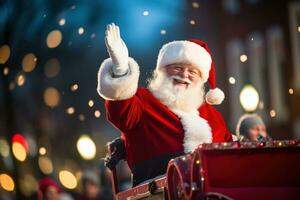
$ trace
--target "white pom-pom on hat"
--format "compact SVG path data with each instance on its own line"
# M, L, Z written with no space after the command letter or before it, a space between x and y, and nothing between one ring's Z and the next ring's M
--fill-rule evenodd
M210 89L207 93L205 98L207 103L211 105L217 105L221 104L225 97L224 93L221 89L217 88L213 89Z

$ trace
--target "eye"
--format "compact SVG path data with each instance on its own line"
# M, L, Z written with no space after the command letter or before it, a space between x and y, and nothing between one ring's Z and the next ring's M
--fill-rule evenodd
M174 66L174 68L173 69L177 71L182 71L182 68L178 66Z
M199 74L198 71L194 70L191 70L188 72L192 75L198 75Z

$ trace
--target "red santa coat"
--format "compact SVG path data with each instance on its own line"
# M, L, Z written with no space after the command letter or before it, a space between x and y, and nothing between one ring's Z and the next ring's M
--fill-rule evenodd
M221 115L214 107L204 102L199 109L189 113L176 110L171 110L163 104L146 88L138 88L139 68L137 63L131 58L129 60L129 72L124 76L116 78L112 76L112 63L111 59L106 59L100 67L98 75L98 86L97 91L106 101L107 118L114 126L122 132L122 136L125 142L127 157L127 161L131 170L136 165L142 162L156 158L162 155L169 155L175 152L188 152L194 150L199 143L216 142L227 142L232 141L231 135L225 124ZM157 171L151 174L160 174ZM157 160L155 163L161 162Z
M125 144L127 155L127 159L129 166L131 166L140 161L149 159L149 158L174 152L184 152L184 141L185 131L179 117L156 98L152 94L148 89L143 88L139 88L134 96L130 99L118 101L106 101L107 117L110 122L122 132L122 135L125 140ZM200 117L206 120L211 129L212 137L212 142L225 142L232 141L231 135L227 128L221 115L215 108L205 102L199 109ZM197 130L200 135L202 130Z

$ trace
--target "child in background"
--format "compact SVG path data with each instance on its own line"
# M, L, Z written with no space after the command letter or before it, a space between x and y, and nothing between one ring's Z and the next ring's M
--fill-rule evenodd
M239 141L268 141L272 139L268 136L266 129L266 127L261 117L257 114L245 114L241 116L237 124L236 132L239 139Z

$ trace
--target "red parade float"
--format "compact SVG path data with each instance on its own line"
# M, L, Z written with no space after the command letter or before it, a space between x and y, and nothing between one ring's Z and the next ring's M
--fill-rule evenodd
M241 142L221 143L201 144L194 152L176 158L169 161L167 172L164 176L154 179L125 191L119 191L115 167L112 170L112 185L115 199L168 199L172 200L185 199L238 199L242 200L259 199L270 199L274 200L285 199L299 199L300 195L300 141L292 140L286 141L254 142Z

